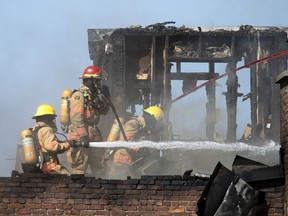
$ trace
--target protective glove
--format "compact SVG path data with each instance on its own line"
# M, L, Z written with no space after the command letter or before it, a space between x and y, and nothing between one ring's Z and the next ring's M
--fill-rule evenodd
M60 143L60 144L57 150L57 154L61 154L70 149L71 145L67 139L65 142Z
M72 147L89 147L89 141L84 141L80 139L80 141L72 140L67 140L67 141L70 145Z
M63 149L65 151L70 149L71 145L69 142L64 142L66 143L62 143Z
M89 143L87 144L80 141L79 142L75 142L73 147L89 147Z
M82 136L81 138L80 136L80 141L75 143L75 146L80 147L89 147L89 140L88 136Z
M75 140L69 140L65 141L68 142L70 146L70 147L74 147L76 142L78 141Z

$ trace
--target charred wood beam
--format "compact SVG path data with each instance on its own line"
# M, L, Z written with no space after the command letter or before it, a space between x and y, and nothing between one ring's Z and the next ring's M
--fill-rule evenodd
M171 62L200 62L208 63L210 62L214 63L212 62L219 63L227 63L234 59L232 58L215 58L217 57L213 58L188 58L174 57L170 57L167 59Z
M209 140L213 141L214 139L215 128L216 120L216 99L215 82L210 82L206 87L206 91L208 102L207 100L206 106L206 110L207 114L206 119L206 135L208 139ZM209 74L212 76L214 76L215 71L215 67L214 63L209 63Z
M236 118L237 114L237 110L238 84L238 78L236 74L237 73L233 73L228 75L228 78L226 83L227 87L226 100L227 112L228 116L227 123L227 141L230 142L235 142L236 140L237 119ZM228 63L226 69L227 72L235 69L237 61L233 61Z
M262 128L262 129L255 138L257 139L262 138L267 138L269 139L266 133L269 131L264 128L266 128L266 124L268 117L271 113L271 89L266 87L271 84L270 81L271 77L270 79L271 74L269 74L270 69L269 66L269 62L261 63L258 66L257 86L258 98L257 105L258 103L258 119L257 124L259 127L257 128ZM265 49L261 48L258 48L258 55L259 55L258 59L266 57L270 55L270 50ZM261 43L262 45L262 40Z
M198 54L201 59L203 56L203 37L200 31L199 35L200 34L199 38L198 47Z
M118 37L112 39L118 42L119 44L118 46L114 46L113 51L112 59L111 61L112 67L112 71L109 71L109 78L108 80L112 98L114 99L115 103L114 105L117 110L119 113L119 115L123 115L125 118L126 108L126 104L127 98L125 92L126 94L126 89L122 87L126 86L126 73L125 75L126 68L126 64L124 52L125 42L124 37L120 35L118 35ZM112 122L114 121L114 117L111 111L112 117Z
M155 71L155 57L156 41L155 37L152 38L151 53L151 61L150 59L151 63L150 62L151 66L151 101L150 105L156 105L157 101L156 103L156 82L155 78L156 80Z
M173 21L166 21L168 22L158 23L152 24L145 27L145 29L149 29L150 28L160 30L164 29L166 26L164 25L171 24L175 24L175 22Z
M219 76L219 73L213 73L213 74L201 72L189 73L190 72L185 73L187 72L183 73L174 73L168 74L169 79L172 80L180 80L187 79L204 80L208 80L215 77Z
M254 65L251 67L250 76L251 98L251 122L252 128L257 128L258 120L258 100L257 102L258 94L258 85L257 81L259 73L259 69L258 65ZM254 33L250 33L249 42L251 50L251 61L253 61L257 60L258 54L258 38L256 34ZM251 136L253 141L254 140L257 138L256 135L256 130L252 130Z
M171 66L170 61L169 63L167 56L168 58L169 42L169 38L167 35L165 38L165 47L163 51L163 95L162 104L166 104L167 102L171 100L172 97L171 92L171 84L168 76L170 73Z
M165 104L167 100L168 94L168 82L167 84L168 80L167 76L168 70L168 63L167 58L168 50L167 52L168 48L168 37L166 37L165 40L165 46L163 50L163 97L161 101L163 105L164 104Z
M176 62L176 71L177 73L181 73L181 62Z

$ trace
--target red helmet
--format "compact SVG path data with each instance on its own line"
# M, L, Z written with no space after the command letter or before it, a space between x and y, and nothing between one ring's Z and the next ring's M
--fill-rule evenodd
M98 79L102 79L102 77L101 68L96 66L88 66L84 71L81 77L79 77L80 79L93 78Z

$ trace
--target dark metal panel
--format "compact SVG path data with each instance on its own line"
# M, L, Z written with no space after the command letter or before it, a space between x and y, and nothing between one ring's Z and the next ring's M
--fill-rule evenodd
M232 172L225 167L219 162L216 166L210 178L210 179L201 196L197 203L198 210L197 213L198 216L213 216L215 212L216 212L224 197L228 188L235 176Z

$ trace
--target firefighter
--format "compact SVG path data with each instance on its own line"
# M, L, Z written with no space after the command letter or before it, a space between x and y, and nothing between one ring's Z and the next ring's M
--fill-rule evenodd
M68 160L71 164L74 174L85 174L87 168L89 164L93 175L93 176L97 177L101 176L104 171L104 165L103 165L105 149L88 149L89 142L102 142L102 136L97 126L101 115L107 115L110 107L110 96L107 86L102 85L102 73L101 68L94 66L88 66L84 71L80 79L82 79L82 83L78 89L74 90L70 98L69 104L70 116L70 124L68 128L68 138L76 141L84 147L72 148L68 151L67 156Z
M32 129L34 136L34 141L39 148L40 152L38 154L43 156L41 164L42 164L41 169L43 173L58 174L71 174L64 166L60 164L57 154L63 153L69 149L73 142L69 140L62 142L56 137L55 132L57 132L56 121L56 117L55 110L52 106L45 104L41 104L38 108L35 114L32 118L36 120L36 125Z
M161 137L161 133L164 127L164 114L160 107L152 106L143 110L143 116L133 117L129 120L125 122L123 127L124 131L127 141L138 141L147 140L157 142L159 142ZM140 160L150 153L146 148L137 148L131 149L125 148L121 148L116 150L114 154L110 172L110 178L121 178L125 176L138 176L139 174L136 169L135 162ZM123 141L125 139L122 133L119 140Z

